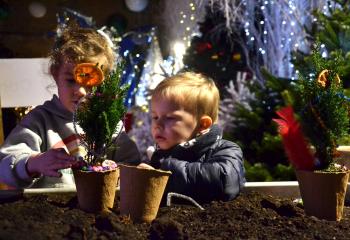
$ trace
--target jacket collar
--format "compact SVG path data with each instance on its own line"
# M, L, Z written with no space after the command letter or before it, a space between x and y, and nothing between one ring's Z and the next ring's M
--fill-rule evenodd
M159 153L162 155L170 155L177 158L182 158L186 159L193 158L194 160L199 158L216 142L220 139L222 138L222 132L218 125L214 124L210 129L210 131L206 133L188 141L178 145L168 150L162 150L158 149Z

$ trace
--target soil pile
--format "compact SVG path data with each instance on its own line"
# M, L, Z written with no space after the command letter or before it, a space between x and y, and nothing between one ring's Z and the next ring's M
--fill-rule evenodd
M157 217L151 224L141 223L133 223L128 217L119 215L117 201L113 211L107 214L92 214L83 212L77 208L77 202L75 194L46 194L22 196L1 201L0 208L0 239L106 239L250 239L350 239L350 208L345 206L343 218L340 222L321 220L311 216L305 216L302 206L294 203L292 199L282 199L257 193L242 193L238 198L229 202L215 202L202 206L206 209L203 211L193 206L176 204L169 207L161 207Z

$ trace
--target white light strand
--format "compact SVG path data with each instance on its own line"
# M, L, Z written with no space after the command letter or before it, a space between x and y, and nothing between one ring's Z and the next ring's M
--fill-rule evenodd
M161 18L161 22L163 23L166 34L170 44L168 49L172 55L174 55L173 48L173 44L176 42L182 42L187 47L189 47L191 42L192 37L199 34L199 27L197 23L202 21L204 17L205 13L205 6L208 1L196 0L178 0L176 1L163 1L162 4L163 4Z
M244 7L246 6L244 17L244 23L245 32L250 34L247 40L247 48L245 51L249 66L261 82L262 78L260 71L261 66L265 66L269 72L276 76L291 78L295 75L295 69L289 64L291 60L291 53L297 49L305 52L309 52L309 46L305 41L307 34L304 29L304 25L312 21L313 17L311 13L313 9L319 9L323 8L324 4L327 0L311 1L307 0L290 0L268 1L243 0ZM256 21L256 4L260 4L262 19L259 21L260 27L253 23ZM247 53L253 49L257 49L257 53L250 55ZM254 39L253 46L250 42Z

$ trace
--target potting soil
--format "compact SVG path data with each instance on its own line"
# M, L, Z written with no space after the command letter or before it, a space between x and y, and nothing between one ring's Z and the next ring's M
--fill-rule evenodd
M0 239L34 239L38 240L43 239L203 239L333 239L350 239L350 208L345 206L342 220L338 222L332 221L320 220L314 217L305 215L302 205L294 203L294 199L278 198L258 193L243 193L234 200L229 202L213 202L202 206L206 209L201 210L193 205L176 204L169 207L163 206L159 210L157 218L151 223L135 223L127 216L120 216L118 208L118 198L115 202L115 206L110 213L98 214L86 213L78 208L75 194L64 194L45 194L18 196L0 200Z

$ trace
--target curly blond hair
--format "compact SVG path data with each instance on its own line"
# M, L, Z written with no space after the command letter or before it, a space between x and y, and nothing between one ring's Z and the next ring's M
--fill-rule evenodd
M211 118L213 122L217 122L220 97L219 90L212 79L200 73L188 72L183 72L168 78L159 83L155 89L151 93L153 99L165 99L174 103L196 116L198 120L203 116L207 115Z
M51 74L55 73L59 69L61 65L67 62L78 63L89 62L93 62L97 58L105 56L106 61L102 69L107 73L112 70L115 60L115 54L112 48L109 44L106 38L100 34L94 29L90 28L68 27L63 32L61 36L57 38L54 48L49 55L50 59L50 70Z

